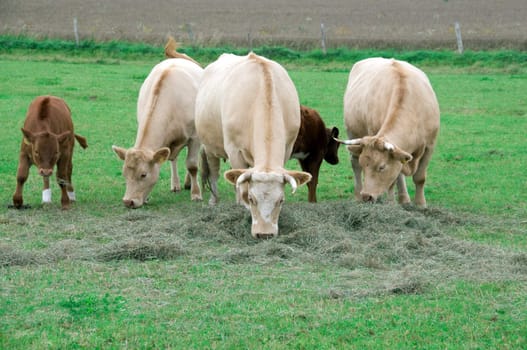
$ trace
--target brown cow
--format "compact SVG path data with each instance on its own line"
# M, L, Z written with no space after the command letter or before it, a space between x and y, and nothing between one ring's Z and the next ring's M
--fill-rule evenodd
M298 135L293 148L291 158L299 161L303 171L310 173L312 177L311 181L307 183L308 189L308 202L316 202L316 191L320 167L324 159L330 164L334 165L339 163L338 154L338 149L340 144L334 139L338 137L339 131L337 127L326 128L322 119L317 111L305 106L301 106L301 123Z
M44 187L42 195L42 203L51 203L51 191L49 187L49 178L53 172L53 167L57 165L57 173L56 177L62 193L61 200L62 209L68 209L71 201L75 201L75 193L71 182L73 147L74 149L75 138L84 149L88 146L85 138L74 133L70 110L65 101L60 98L52 96L39 96L33 100L29 107L22 131L24 136L21 144L17 174L17 184L13 200L14 208L23 208L23 187L28 177L30 165L35 164L39 173L43 177Z
M399 203L410 203L404 176L413 176L413 181L416 187L415 196L415 205L426 207L424 192L427 167L433 153L440 125L440 113L437 98L427 77L422 71L407 62L381 58L369 58L356 63L351 70L344 99L344 120L350 140L345 141L352 156L352 165L355 177L355 195L357 199L365 201L374 201L383 193L388 191L390 201L394 199L393 187L397 183ZM360 178L364 171L364 185Z

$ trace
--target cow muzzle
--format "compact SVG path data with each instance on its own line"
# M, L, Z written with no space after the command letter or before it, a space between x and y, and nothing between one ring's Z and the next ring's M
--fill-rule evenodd
M123 203L127 208L134 209L140 208L143 204L143 203L136 199L123 199Z
M368 203L372 203L376 202L377 198L377 197L372 194L363 192L361 192L361 197L362 201Z
M52 175L53 171L53 169L51 168L39 168L39 175L40 175L44 177L50 177Z
M251 233L254 238L259 239L270 239L278 235L278 229L277 225L272 224L260 225L259 224L255 225L253 224L251 229Z

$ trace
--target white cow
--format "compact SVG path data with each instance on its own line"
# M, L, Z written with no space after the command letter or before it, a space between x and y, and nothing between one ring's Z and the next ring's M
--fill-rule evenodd
M189 60L181 58L174 58L165 60L155 66L146 79L140 89L137 105L137 114L138 128L134 148L126 149L115 146L111 146L116 154L124 161L123 174L126 179L126 191L122 202L129 208L139 208L147 201L148 196L158 179L161 164L168 159L171 163L171 190L176 192L181 190L180 180L177 169L177 156L186 145L188 149L186 162L187 172L185 180L185 188L191 188L191 200L201 200L201 191L197 179L198 163L200 143L195 130L194 117L195 100L199 83L203 73L203 69Z
M437 98L426 75L420 70L409 63L392 59L376 58L369 58L356 63L351 70L344 98L344 120L350 140L344 141L352 155L352 165L355 177L355 195L357 199L365 201L374 201L382 194L388 190L390 200L394 199L393 187L397 182L399 203L410 203L404 176L413 176L413 181L416 187L415 202L418 206L426 206L424 191L427 167L434 150L440 124L440 113ZM364 172L364 183L362 183L362 172Z
M300 127L300 116L299 101L296 89L285 69L277 63L250 52L246 57L229 54L222 54L218 60L206 67L196 100L196 129L204 148L209 168L205 167L203 176L208 178L212 192L210 203L215 204L218 200L217 181L219 177L220 159L228 159L233 169L224 173L226 180L236 185L237 200L242 203L250 210L252 218L251 234L255 237L268 238L278 234L278 218L284 198L284 185L290 183L294 192L297 187L311 180L311 174L283 169L290 156Z

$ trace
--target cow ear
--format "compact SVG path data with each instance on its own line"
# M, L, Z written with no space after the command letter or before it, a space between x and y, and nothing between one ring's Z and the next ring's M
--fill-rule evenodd
M71 131L66 131L60 134L56 135L58 142L61 143L65 141L71 133Z
M236 185L238 178L248 170L245 169L233 169L226 171L224 174L224 178L229 182L234 185Z
M23 128L21 128L21 130L24 136L24 140L23 140L25 144L30 144L34 141L34 137L33 133Z
M312 175L306 172L296 171L287 171L284 176L284 180L287 182L291 184L293 193L296 191L297 187L306 183L310 181L312 177Z
M331 136L335 138L337 138L339 134L339 129L337 127L333 127L331 131Z
M153 160L153 162L160 164L161 164L167 160L170 155L170 149L167 147L162 147L154 153Z
M359 157L362 152L363 148L363 146L362 144L359 144L355 145L348 145L347 148L350 153L354 156Z
M112 149L117 155L121 160L125 160L127 150L123 148L113 145L112 144Z
M397 147L395 147L391 153L394 158L395 159L401 161L401 163L405 164L409 162L413 159L412 155L404 151Z

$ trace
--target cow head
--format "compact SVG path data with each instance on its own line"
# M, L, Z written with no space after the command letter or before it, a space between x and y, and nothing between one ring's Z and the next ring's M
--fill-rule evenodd
M123 199L124 205L133 209L141 207L147 200L148 196L156 183L158 179L160 171L160 165L167 160L170 154L170 149L166 147L161 148L156 151L132 148L127 150L116 146L112 146L113 151L118 155L120 159L124 160L123 171L123 175L126 179L126 190Z
M310 181L311 177L310 173L296 171L270 172L265 172L255 171L251 169L235 169L225 172L225 178L231 183L236 185L237 196L244 205L250 209L252 220L251 235L256 238L269 238L278 235L278 220L282 205L284 201L284 188L286 183L291 184L294 193L297 187Z
M400 173L407 175L407 167L404 165L413 159L412 155L402 150L395 145L387 141L383 137L373 136L367 136L360 139L356 139L343 141L338 141L347 145L348 149L353 156L358 158L361 167L364 173L364 182L361 194L362 200L366 202L373 202L393 185Z
M337 139L339 134L339 130L336 126L332 128L326 128L326 131L328 142L325 155L324 156L325 161L332 165L338 164L339 160L338 155L338 151L340 143L336 141L336 137Z
M30 147L32 160L38 169L38 171L41 176L48 177L52 175L54 167L60 157L60 145L71 135L71 131L67 131L60 134L56 134L47 131L35 133L23 128L21 128L24 138L23 143Z

